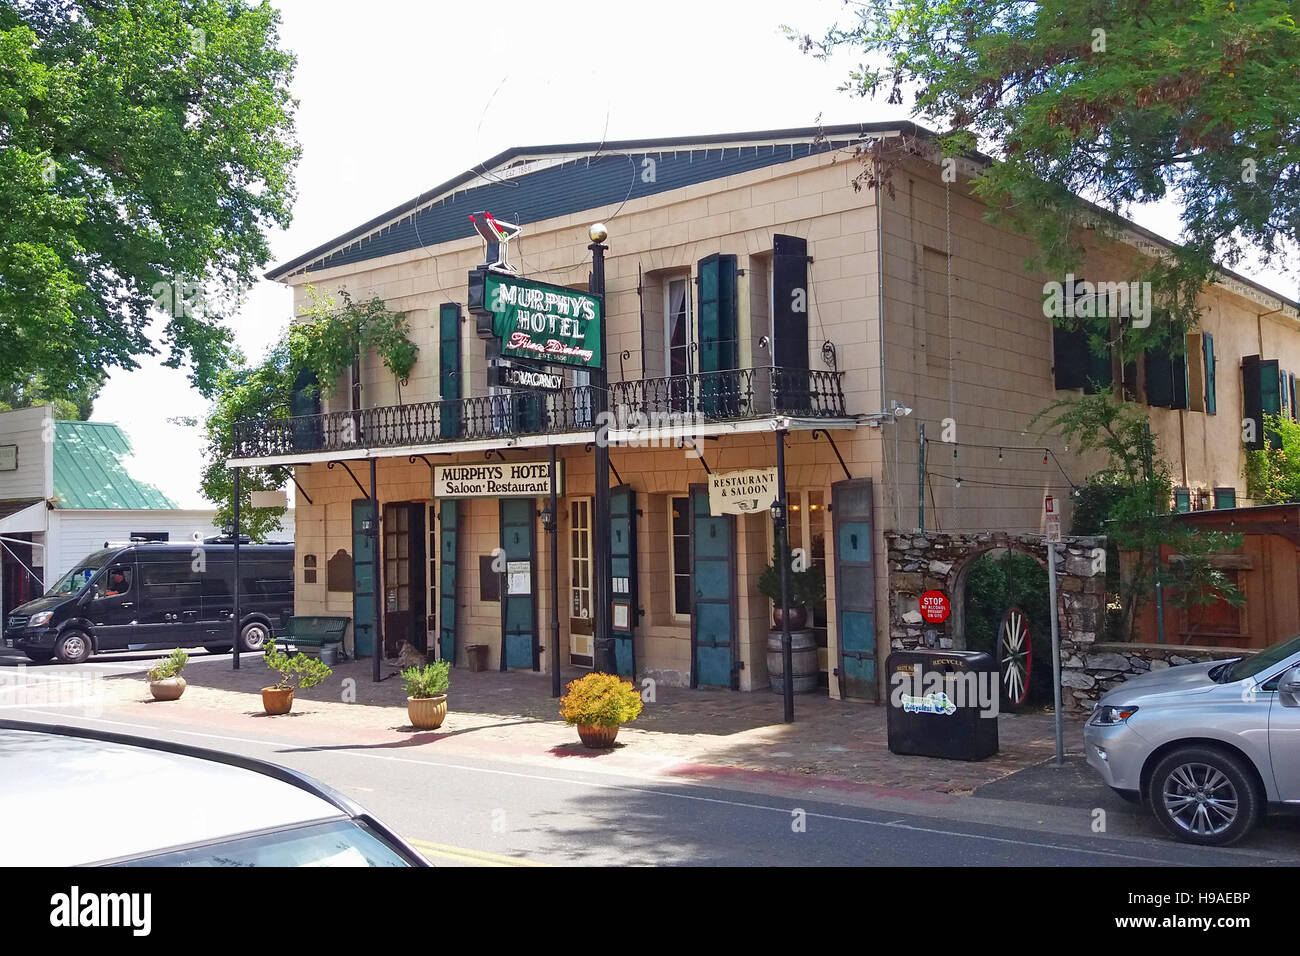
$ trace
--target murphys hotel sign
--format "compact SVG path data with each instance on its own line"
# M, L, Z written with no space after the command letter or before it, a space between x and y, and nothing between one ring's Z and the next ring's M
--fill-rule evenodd
M529 280L488 270L485 277L483 302L491 313L492 334L501 341L501 356L559 365L595 368L603 367L603 357L600 352L600 324L603 320L602 303L599 297L567 288Z

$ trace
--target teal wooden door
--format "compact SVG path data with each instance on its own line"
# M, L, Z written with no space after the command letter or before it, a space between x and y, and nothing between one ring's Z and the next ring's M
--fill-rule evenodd
M636 672L634 642L638 603L637 590L635 493L629 486L621 485L610 491L610 541L609 550L612 577L611 600L613 605L611 634L613 638L617 674L626 677L634 677Z
M501 670L511 667L531 667L538 670L535 592L535 566L533 562L536 515L535 502L531 499L502 499L500 505L500 540L507 564L505 586L501 595L503 647ZM510 594L512 578L518 585L526 583L527 594ZM517 562L527 562L526 577L521 574ZM516 563L514 576L510 572L512 563Z
M359 499L352 501L353 580L353 628L356 658L368 657L373 654L378 580L375 547L376 536L367 535L362 529L362 522L373 516L370 499Z
M693 597L692 606L692 641L693 651L692 686L738 687L738 673L735 667L736 653L736 586L735 521L734 515L710 516L708 491L702 486L696 485L691 488L691 562Z
M841 697L876 701L878 694L876 641L875 635L876 588L873 546L872 481L867 478L837 482L832 485L832 504L836 590L836 628L839 650L839 665L837 671Z
M440 659L456 663L456 576L458 540L457 531L458 518L457 501L450 500L441 502L439 514L439 546L440 564L438 588L439 616L439 653Z

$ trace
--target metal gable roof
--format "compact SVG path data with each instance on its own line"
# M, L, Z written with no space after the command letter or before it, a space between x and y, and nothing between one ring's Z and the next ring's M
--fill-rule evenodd
M127 472L123 459L131 453L129 439L116 424L56 420L53 453L53 486L55 507L66 509L173 509L177 506L154 486L134 478Z
M883 132L898 131L927 136L932 134L910 123L879 123L848 126L815 127L697 137L683 137L513 148L398 207L266 273L268 280L360 261L475 235L467 214L484 208L509 221L534 222L724 177L842 147ZM512 166L550 157L559 163L515 176ZM645 156L655 159L654 178L642 176Z

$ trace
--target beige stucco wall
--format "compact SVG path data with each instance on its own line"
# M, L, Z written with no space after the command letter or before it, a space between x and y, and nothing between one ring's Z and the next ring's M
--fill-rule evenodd
M527 225L511 256L528 278L585 288L590 262L586 226L602 219L609 227L607 266L608 366L612 381L665 374L661 350L643 346L642 314L652 338L663 326L663 277L694 274L697 261L716 251L738 255L741 365L767 364L758 343L768 309L766 284L774 232L804 236L810 253L809 365L822 370L822 342L834 342L850 414L875 413L897 398L915 410L895 424L838 431L835 436L851 476L875 479L877 555L884 555L883 530L917 525L918 428L926 425L932 491L925 494L927 528L1038 531L1042 495L1049 490L1068 500L1068 481L1039 448L1051 448L1070 479L1079 484L1095 465L1068 451L1059 440L1027 431L1030 418L1062 394L1053 388L1051 323L1042 314L1043 277L1025 272L1032 241L983 222L983 208L959 182L946 192L936 167L917 162L900 171L882 202L886 388L881 388L880 242L873 193L849 185L859 168L846 152L828 152L707 183ZM1300 370L1300 337L1293 317L1256 318L1265 307L1218 287L1204 294L1204 328L1215 334L1219 414L1150 409L1166 457L1186 485L1235 485L1243 499L1239 356L1258 352ZM483 258L476 237L292 277L297 309L306 302L307 281L330 293L344 287L359 301L375 293L410 319L420 356L407 386L400 388L371 355L362 364L364 406L437 400L437 306L465 300L466 273ZM639 668L684 680L690 666L690 626L667 615L667 497L706 479L702 464L676 449L612 449L613 465L638 494L642 617L637 648ZM324 561L339 548L350 549L349 501L358 493L343 470L314 465L297 471L315 505L299 504L299 552L321 555L320 585L299 585L299 612L350 613L351 595L324 593ZM463 504L458 591L461 610L458 644L487 643L497 664L499 607L478 601L478 557L498 545L496 501ZM752 585L768 558L766 517L738 519L742 687L764 687L768 608ZM845 477L828 442L795 432L788 445L790 491L818 490L829 504L832 483ZM703 453L714 472L774 463L773 437L768 433L702 442ZM429 500L427 465L402 458L380 462L380 501ZM463 397L487 394L484 349L467 314L462 331ZM1091 278L1120 279L1132 274L1133 247L1092 248L1088 267ZM591 455L563 448L569 496L591 495ZM539 526L539 625L542 645L549 646L548 546ZM836 667L834 564L828 547L829 662ZM942 444L945 419L952 419L958 441L1005 447L981 449ZM567 601L568 540L561 534L561 603ZM881 660L889 647L887 615L876 615ZM944 253L952 247L951 335L947 319L948 293ZM546 452L513 450L510 460L542 460ZM886 595L884 559L878 561L878 605ZM440 465L483 458L459 456L433 459ZM568 648L568 616L561 613L562 646ZM345 408L342 391L326 407ZM961 475L962 488L939 475Z

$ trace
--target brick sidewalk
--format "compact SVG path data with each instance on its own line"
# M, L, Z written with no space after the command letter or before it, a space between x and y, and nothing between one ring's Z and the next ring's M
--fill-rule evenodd
M982 785L1050 758L1055 751L1051 714L1000 715L1000 753L984 761L970 762L892 755L887 749L884 706L831 700L820 694L797 695L795 724L782 724L782 697L767 691L749 693L657 687L655 702L647 702L639 719L621 728L614 752L586 751L558 714L548 674L452 671L448 717L439 732L418 732L407 723L405 694L397 676L373 684L370 661L340 663L326 683L296 695L293 714L272 719L262 713L259 689L271 682L260 655L244 655L240 672L232 671L228 658L187 668L188 689L180 703L154 703L138 674L107 679L105 709L137 720L198 721L222 731L297 741L309 746L435 747L437 755L498 758L541 765L560 759L583 759L584 769L715 778L731 772L799 777L831 787L840 782L877 788L962 796ZM1081 725L1077 719L1067 720L1067 747L1079 750ZM348 687L355 695L355 702L343 702ZM385 665L382 673L396 675L392 665ZM566 681L583 673L564 674Z

